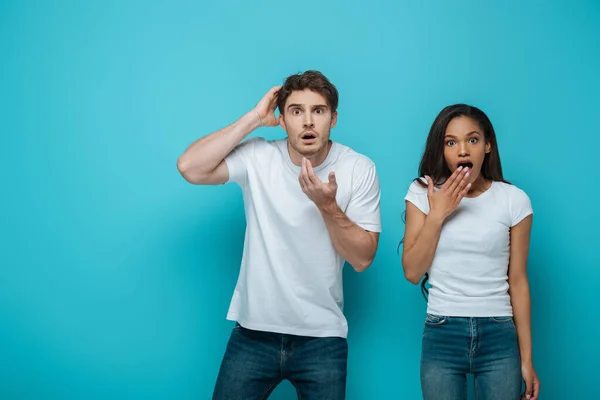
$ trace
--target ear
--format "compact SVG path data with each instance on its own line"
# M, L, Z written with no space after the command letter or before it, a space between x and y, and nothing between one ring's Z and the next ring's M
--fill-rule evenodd
M336 111L332 113L331 123L330 125L330 129L335 127L336 123L337 123L337 119L338 115L337 111Z
M491 152L491 142L490 144L489 142L485 144L485 152L486 154Z
M279 118L278 116L279 124L285 132L286 131L287 131L283 114L280 113Z

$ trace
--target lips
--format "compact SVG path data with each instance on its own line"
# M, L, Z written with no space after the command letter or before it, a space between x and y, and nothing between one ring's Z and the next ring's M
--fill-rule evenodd
M469 167L467 168L472 169L473 165L470 161L464 161L457 164L457 168L460 167L464 167L462 168Z
M315 142L317 138L315 133L311 132L305 132L301 137L302 142L305 144L311 144Z

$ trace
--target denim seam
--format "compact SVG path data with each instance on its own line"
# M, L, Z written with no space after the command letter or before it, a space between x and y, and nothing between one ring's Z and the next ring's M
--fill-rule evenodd
M477 354L481 347L481 335L479 327L479 320L476 320L476 321L477 333L476 345L474 351L474 356Z
M293 379L288 378L289 380L292 384L296 390L297 394L297 396L298 400L301 400L302 398L301 394L298 387L296 383Z
M271 384L270 386L266 392L261 398L261 400L266 400L270 395L274 389L281 381Z
M283 375L284 357L285 353L284 352L284 337L285 336L281 335L281 345L279 353L280 357L280 376L284 376Z
M469 320L471 341L469 348L469 372L472 373L473 365L472 366L473 356L473 345L474 337L473 324L473 320L471 317Z

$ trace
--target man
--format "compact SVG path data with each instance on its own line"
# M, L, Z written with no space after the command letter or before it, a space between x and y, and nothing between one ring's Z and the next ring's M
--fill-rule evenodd
M366 157L330 139L330 131L337 122L338 91L321 72L309 71L286 78L282 87L273 87L254 108L232 124L193 143L178 160L178 170L192 184L214 185L235 182L242 188L247 224L240 274L233 296L227 318L237 322L228 343L214 391L213 399L264 399L284 379L291 381L303 399L344 399L347 367L347 323L343 312L342 269L346 260L357 271L364 271L372 262L376 252L381 229L379 205L380 199L379 183L374 163ZM270 142L262 138L243 139L259 126L275 126L279 124L287 133L287 138ZM276 107L281 114L275 117Z

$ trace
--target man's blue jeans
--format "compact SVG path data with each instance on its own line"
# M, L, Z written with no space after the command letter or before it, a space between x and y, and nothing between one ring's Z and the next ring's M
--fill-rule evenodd
M237 324L231 334L220 369L212 400L265 400L280 382L287 379L293 384L297 391L299 400L345 400L348 348L346 339L339 337L316 338L250 330Z

